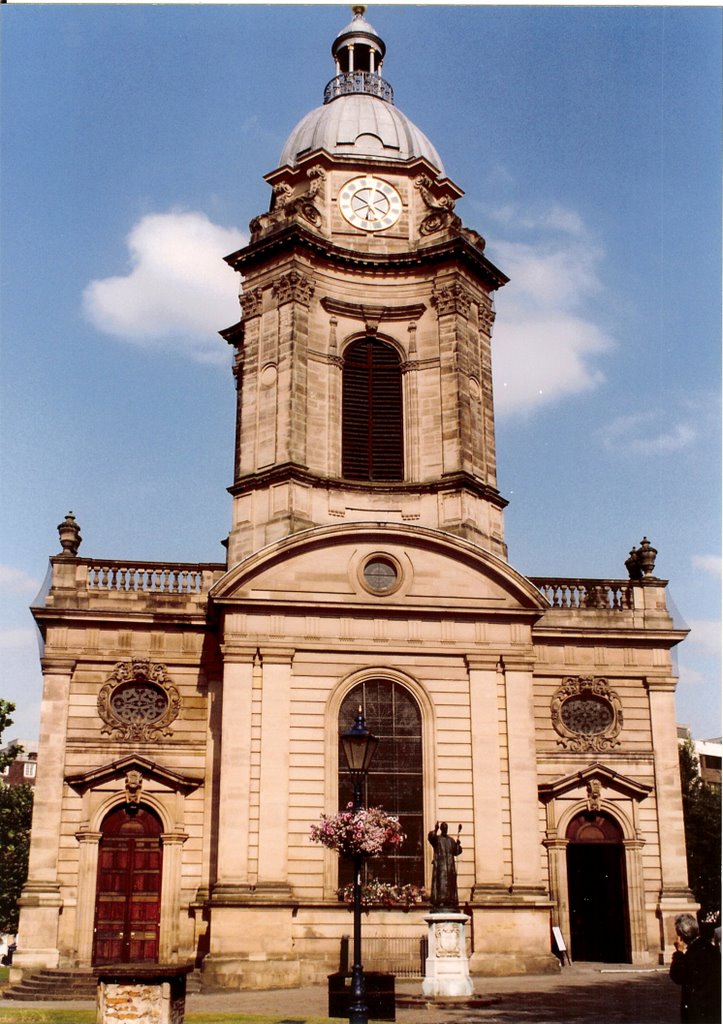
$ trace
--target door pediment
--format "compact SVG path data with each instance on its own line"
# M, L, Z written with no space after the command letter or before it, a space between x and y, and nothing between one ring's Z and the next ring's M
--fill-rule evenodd
M112 781L125 780L131 772L136 772L145 780L151 781L162 786L170 791L186 795L203 785L203 779L181 774L164 767L138 754L131 754L99 767L91 769L86 772L66 776L65 780L69 786L81 795L89 790L98 788Z
M653 788L616 772L600 762L595 762L582 770L563 777L554 782L542 784L538 787L539 797L543 803L547 803L556 798L583 787L588 787L590 783L595 782L620 794L632 800L640 801L646 798Z

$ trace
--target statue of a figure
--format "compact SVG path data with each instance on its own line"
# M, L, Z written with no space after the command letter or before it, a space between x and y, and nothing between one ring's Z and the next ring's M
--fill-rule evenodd
M437 822L433 831L428 832L428 840L434 850L432 883L430 903L435 910L443 909L458 912L459 906L455 858L462 853L462 847L458 838L453 838L448 835L448 824ZM458 837L462 829L461 824L458 828Z

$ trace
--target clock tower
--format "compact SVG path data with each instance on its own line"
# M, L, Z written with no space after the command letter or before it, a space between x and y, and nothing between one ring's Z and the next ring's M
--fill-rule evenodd
M243 277L241 322L221 333L234 348L238 399L232 529L229 540L229 566L269 544L307 528L357 522L416 525L455 534L505 559L503 512L506 502L497 489L490 347L494 292L508 280L484 255L484 238L463 226L453 207L463 192L446 176L439 154L424 134L394 105L393 90L381 75L386 46L364 15L364 7L355 7L353 19L331 45L336 72L325 88L323 104L304 117L288 136L277 169L265 176L272 190L270 210L252 220L250 244L226 259Z

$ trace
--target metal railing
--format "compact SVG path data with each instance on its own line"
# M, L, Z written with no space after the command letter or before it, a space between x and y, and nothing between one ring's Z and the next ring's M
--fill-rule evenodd
M392 104L394 103L393 92L391 85L375 72L359 71L353 71L340 74L328 82L324 91L324 105L341 96L353 94L364 94L376 96Z

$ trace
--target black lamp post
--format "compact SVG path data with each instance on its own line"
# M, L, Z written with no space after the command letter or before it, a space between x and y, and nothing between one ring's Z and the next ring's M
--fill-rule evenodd
M352 728L340 736L341 742L348 769L352 778L354 789L354 810L358 811L362 806L362 782L369 769L379 741L366 727L363 710L360 706ZM365 998L365 986L361 955L361 884L362 854L354 853L353 920L353 959L351 993L349 1008L349 1024L368 1024L368 1009Z

